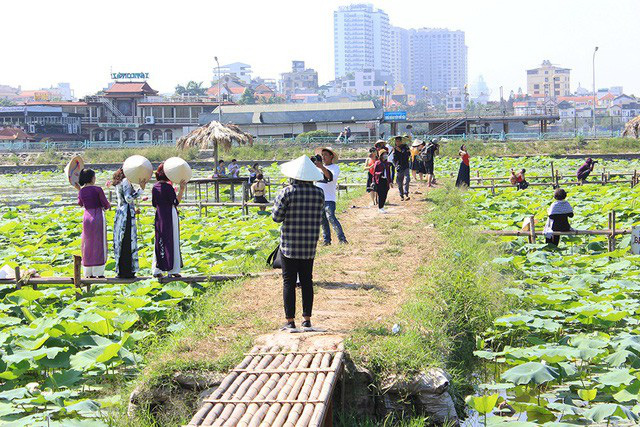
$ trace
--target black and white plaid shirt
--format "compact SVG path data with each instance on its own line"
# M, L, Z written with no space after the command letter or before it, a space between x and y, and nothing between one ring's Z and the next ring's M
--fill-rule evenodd
M282 254L288 258L301 259L314 259L319 236L324 205L324 192L311 182L295 181L279 192L274 202L272 217L275 222L282 223L280 249Z

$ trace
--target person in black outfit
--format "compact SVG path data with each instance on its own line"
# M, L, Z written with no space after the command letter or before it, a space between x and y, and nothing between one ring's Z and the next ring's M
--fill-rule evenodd
M548 219L544 229L544 232L547 244L558 246L560 240L560 236L551 234L554 231L570 231L571 227L568 220L574 216L573 210L571 206L566 200L567 194L565 190L561 188L555 189L554 196L555 201L550 207L548 211Z
M401 200L410 200L409 192L410 176L410 163L411 153L408 146L401 136L397 136L395 139L395 147L393 151L393 163L396 169L396 180L400 194Z

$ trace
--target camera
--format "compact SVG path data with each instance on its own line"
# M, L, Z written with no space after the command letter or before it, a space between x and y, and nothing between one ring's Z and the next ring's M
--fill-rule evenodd
M321 155L317 154L313 156L310 156L311 161L315 163L317 162L321 162L321 164L323 160Z

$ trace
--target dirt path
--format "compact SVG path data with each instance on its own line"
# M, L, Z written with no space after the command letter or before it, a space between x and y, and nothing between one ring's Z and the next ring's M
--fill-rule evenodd
M379 213L377 207L371 206L370 196L366 194L352 201L352 207L338 215L348 240L349 245L338 245L334 234L334 244L329 247L319 247L314 266L314 283L315 295L312 322L315 327L327 330L326 334L336 337L331 341L339 342L356 328L369 322L390 318L398 310L415 278L417 268L430 260L435 231L424 223L420 217L426 213L425 186L422 182L416 183L412 181L410 201L401 201L396 187L391 190L385 214ZM212 330L212 334L182 349L189 351L191 360L214 357L225 352L233 337L245 333L255 336L263 334L256 342L275 344L297 342L296 347L305 348L304 342L317 333L291 334L277 331L284 322L284 314L282 304L282 280L280 276L264 276L247 281L232 292L230 313L235 313L236 321L222 328ZM297 292L297 325L301 322L301 296ZM416 189L423 194L415 194Z

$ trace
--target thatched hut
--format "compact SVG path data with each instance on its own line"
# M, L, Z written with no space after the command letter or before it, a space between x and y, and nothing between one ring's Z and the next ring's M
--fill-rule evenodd
M633 137L637 139L640 137L640 116L637 116L626 123L625 128L622 135L624 137Z
M221 147L226 151L230 150L231 146L234 141L241 145L253 145L253 137L249 134L243 131L237 126L233 124L223 124L217 121L213 121L207 125L199 127L188 134L179 138L176 143L178 149L183 149L196 147L202 149L208 149L212 148L217 151L217 147Z

